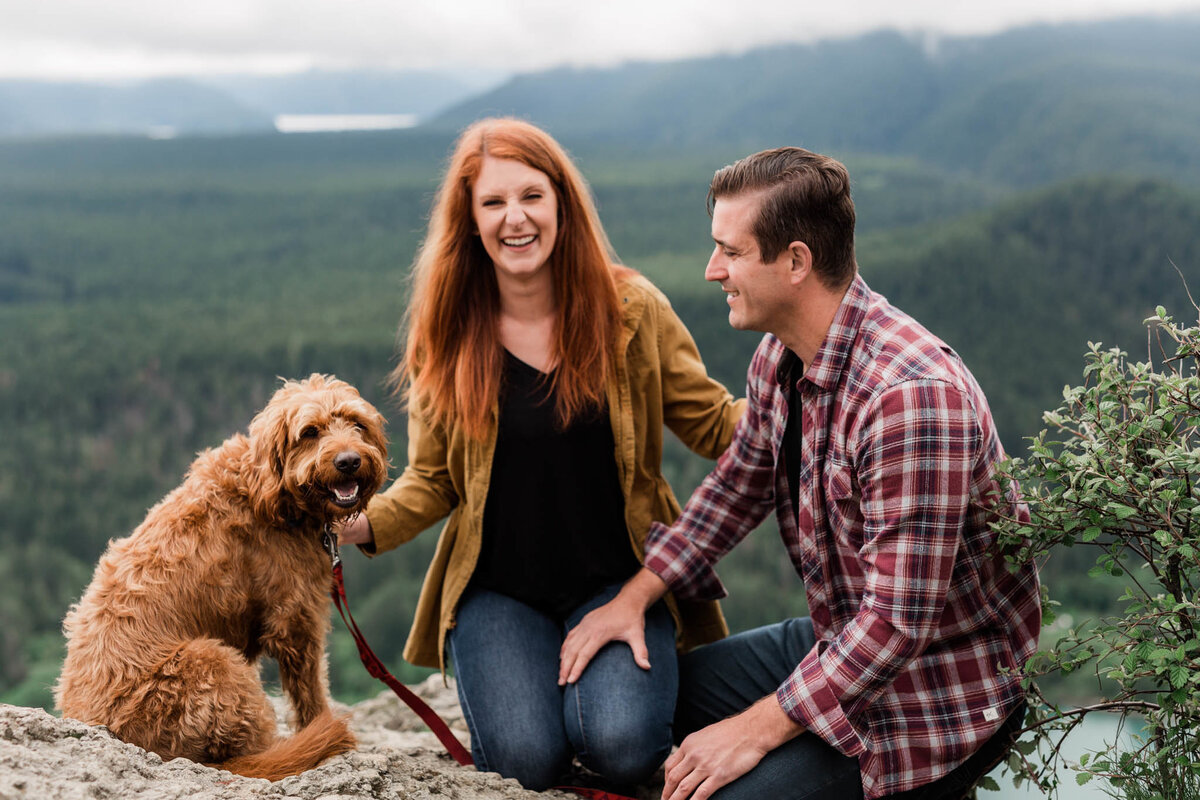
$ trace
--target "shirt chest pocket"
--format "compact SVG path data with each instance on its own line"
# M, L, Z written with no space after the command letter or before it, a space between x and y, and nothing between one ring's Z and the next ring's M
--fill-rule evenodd
M829 461L823 474L826 522L833 535L856 548L862 537L862 527L861 494L854 471L849 464Z
M857 485L852 471L849 465L835 460L830 460L827 464L824 473L824 486L827 500L832 503L838 503L854 499L858 492Z

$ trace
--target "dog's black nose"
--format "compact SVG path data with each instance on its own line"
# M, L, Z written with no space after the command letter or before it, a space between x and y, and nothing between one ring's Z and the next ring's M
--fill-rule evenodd
M334 457L334 465L341 473L351 474L355 473L361 466L361 457L356 451L343 451Z

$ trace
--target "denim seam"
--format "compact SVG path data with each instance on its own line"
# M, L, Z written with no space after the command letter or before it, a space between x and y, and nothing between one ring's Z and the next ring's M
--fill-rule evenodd
M489 772L488 761L482 738L479 736L467 698L466 692L460 691L458 693L462 712L472 738L472 749L476 751L475 768L481 772ZM451 635L446 642L449 649L452 662L457 665L456 649ZM461 682L461 676L456 674L456 681Z
M582 694L579 683L577 681L574 687L575 695L575 706L577 721L580 733L580 747L576 754L581 761L586 757L590 757L590 748L588 744L588 738L584 722L584 718Z

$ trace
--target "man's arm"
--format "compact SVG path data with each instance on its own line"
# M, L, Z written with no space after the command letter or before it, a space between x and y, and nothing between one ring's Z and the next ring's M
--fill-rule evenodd
M715 563L760 522L774 508L774 458L769 399L775 387L760 376L773 375L772 358L783 346L770 335L762 341L750 365L747 388L748 409L736 427L731 444L689 500L679 518L670 527L654 522L646 539L645 566L614 600L584 617L564 642L560 655L560 682L574 682L583 672L591 658L607 641L629 641L638 664L648 669L648 662L636 658L640 646L644 653L644 612L669 590L679 597L719 600L726 592L715 572Z
M566 638L560 652L559 686L576 682L594 655L606 644L613 641L624 641L630 646L635 661L642 669L650 669L648 649L645 643L645 612L667 592L667 586L655 573L643 567L622 588L616 597L608 603L588 613Z

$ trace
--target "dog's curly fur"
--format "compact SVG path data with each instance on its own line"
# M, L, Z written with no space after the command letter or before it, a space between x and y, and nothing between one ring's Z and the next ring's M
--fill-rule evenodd
M89 723L106 725L116 736L167 758L185 757L245 775L275 780L310 768L356 744L345 720L330 713L325 646L329 625L331 565L320 541L325 524L361 511L387 475L384 419L351 385L316 373L305 381L287 381L249 425L248 436L239 434L197 457L183 483L149 511L145 521L128 537L110 542L82 599L70 608L63 624L69 647L55 695L62 714ZM275 715L258 677L257 662L262 654L275 658L299 733L277 742Z

